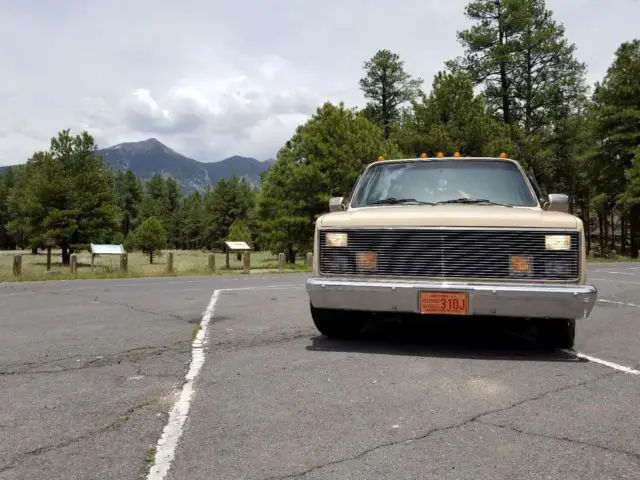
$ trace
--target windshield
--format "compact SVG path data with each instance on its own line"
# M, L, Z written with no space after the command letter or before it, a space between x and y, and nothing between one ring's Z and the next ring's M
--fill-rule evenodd
M494 203L513 206L536 207L538 204L521 172L513 163L501 161L462 160L448 161L416 161L396 163L381 163L374 166L367 171L352 199L351 207L359 207L386 204L418 203L431 204L454 201L462 203L483 200L477 203Z

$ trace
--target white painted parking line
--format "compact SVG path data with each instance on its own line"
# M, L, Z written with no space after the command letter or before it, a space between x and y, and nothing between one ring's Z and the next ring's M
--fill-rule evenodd
M598 268L594 270L591 270L591 272L607 272L613 270L613 273L617 273L621 270L630 270L634 271L640 270L640 267L619 267L616 265L607 265L600 268ZM616 268L620 268L617 271Z
M261 290L278 289L282 289L298 287L304 287L304 284L286 284L282 285L274 285L246 287L237 287L225 289L218 289L222 292L231 291L242 291Z
M600 282L605 282L612 283L620 285L640 285L640 282L631 282L622 280L618 280L602 278L591 278L589 279L597 282L602 281Z
M568 350L560 350L565 353L595 363L612 368L616 370L635 375L640 375L640 370L636 370L631 368L627 366L620 365L612 362L588 355L579 352L575 352Z
M632 276L636 274L633 272L627 272L611 271L607 271L602 270L597 272L598 273L602 273L618 275L630 275Z
M58 291L71 292L86 290L122 288L126 288L140 286L157 286L181 284L201 284L208 280L214 280L226 283L247 280L258 281L269 280L273 280L275 276L229 277L226 278L222 276L215 277L204 277L192 280L182 280L133 282L103 283L96 285L78 285L71 288L63 288ZM8 297L45 294L50 292L43 289L13 292L14 293L4 293L0 288L0 297ZM28 288L30 285L21 285L17 282L9 285L4 285L5 289L9 290L21 288ZM45 287L54 286L48 283L52 281L38 282L39 286ZM254 287L247 287L248 290Z
M194 390L194 381L203 366L205 358L204 348L209 324L213 315L216 304L220 294L220 290L214 290L209 303L203 315L200 325L200 329L192 345L192 356L189 369L186 375L184 384L178 399L174 404L169 414L169 419L157 444L154 460L148 475L148 480L159 480L165 478L175 454L176 447L186 420Z
M557 351L561 352L573 357L586 360L590 362L599 364L616 370L635 375L640 375L640 371L629 367L621 365L576 351L567 349L557 349ZM533 341L530 337L513 332L506 332L512 336L527 341Z
M603 303L612 304L630 307L636 308L640 308L640 305L628 302L617 301L608 299L598 299L598 302Z
M205 362L205 349L208 338L208 327L214 315L216 305L222 293L243 290L285 289L302 286L302 284L288 284L286 285L260 286L241 288L224 288L214 290L200 323L200 328L192 344L192 355L189 369L185 377L185 382L178 398L169 413L169 419L157 444L153 462L146 480L163 480L166 476L173 461L178 443L181 436L195 390L194 382Z
M142 285L139 283L120 283L116 284L110 284L83 286L79 286L72 288L64 288L55 291L68 292L73 292L91 290L101 289L105 290L117 288L129 288ZM48 294L52 291L43 289L36 290L32 290L13 293L0 294L0 298L7 297L38 295ZM186 284L197 283L193 281L183 281L181 282L150 282L143 285L146 286L158 286L176 284ZM50 285L42 285L46 287Z

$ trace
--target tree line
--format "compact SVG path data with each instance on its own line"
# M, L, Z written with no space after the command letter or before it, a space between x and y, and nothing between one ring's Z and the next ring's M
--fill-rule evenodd
M222 180L210 189L181 197L176 181L156 175L144 184L130 171L113 171L95 154L96 146L88 132L73 137L67 129L59 133L46 152L36 152L24 166L13 168L0 177L0 248L41 247L51 238L62 249L64 262L73 250L83 248L90 242L124 242L127 247L151 251L158 248L221 249L225 240L244 240L261 249L285 253L289 262L312 248L314 224L332 196L348 196L362 169L379 156L398 158L457 151L464 156L496 156L504 151L533 171L543 191L568 193L571 199L570 210L585 222L589 252L596 255L627 254L637 259L640 240L640 81L640 39L620 44L604 78L590 88L586 80L586 65L577 59L575 46L566 38L563 26L555 21L544 0L469 1L464 14L473 21L471 27L458 33L463 55L447 62L434 78L428 94L423 89L423 80L408 73L399 54L382 49L363 64L363 75L358 84L368 104L360 109L325 102L279 151L275 163L262 175L260 188L235 177Z
M87 249L90 243L108 243L123 244L127 250L140 249L149 253L152 262L154 253L162 248L185 249L220 249L227 239L244 240L255 243L253 221L257 191L256 187L235 177L220 180L212 189L183 196L176 180L156 174L144 183L130 170L112 170L103 158L95 153L97 148L92 137L86 131L73 137L69 130L62 130L52 141L48 151L35 153L24 165L10 168L0 179L0 249L31 248L33 252L52 244L62 249L62 264L68 264L72 252Z

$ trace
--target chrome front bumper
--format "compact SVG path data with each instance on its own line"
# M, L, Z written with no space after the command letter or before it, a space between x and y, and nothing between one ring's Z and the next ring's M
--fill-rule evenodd
M478 284L447 282L420 282L400 280L379 280L314 277L308 279L306 285L311 303L315 308L340 309L374 312L383 312L420 313L419 302L419 291L444 292L468 292L469 304L469 315L535 318L583 319L588 317L594 307L597 297L596 286L587 285L516 284L512 283Z

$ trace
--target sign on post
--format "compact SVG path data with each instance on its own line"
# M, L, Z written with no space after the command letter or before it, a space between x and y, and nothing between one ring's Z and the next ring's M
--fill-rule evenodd
M233 252L241 254L246 252L250 252L251 248L246 242L242 241L225 241L226 251L226 268L230 270L230 253Z
M122 257L122 256L126 255L124 248L120 243L119 245L113 244L93 244L92 242L90 246L91 250L91 270L93 273L94 267L94 261L96 256L101 255L114 255ZM121 259L121 268L123 267L123 263ZM126 259L124 265L126 269Z

